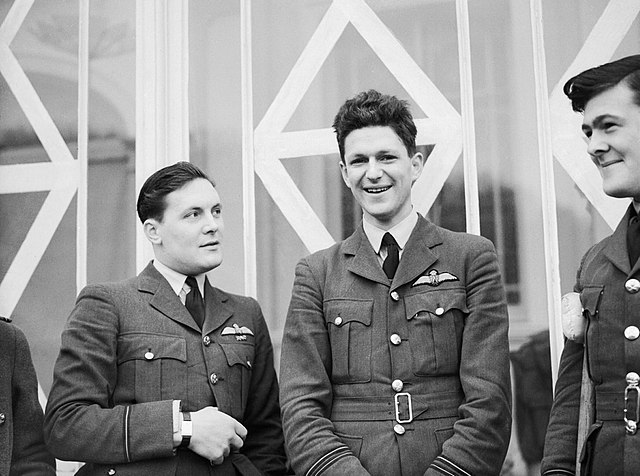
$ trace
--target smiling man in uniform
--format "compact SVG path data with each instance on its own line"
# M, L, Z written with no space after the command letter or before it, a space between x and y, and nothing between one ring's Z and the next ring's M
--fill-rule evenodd
M507 308L494 246L482 237L448 231L429 222L413 209L410 190L423 171L424 157L416 149L416 128L405 101L371 90L346 101L333 121L341 158L339 165L345 183L363 210L363 222L348 239L299 261L284 333L281 367L281 396L286 443L293 468L298 475L498 475L508 447L511 425L511 404Z
M638 383L640 371L640 284L640 223L637 216L640 206L640 55L634 55L587 70L572 78L565 84L564 91L571 101L574 111L583 113L582 130L587 140L587 152L601 174L604 193L612 197L631 198L632 202L613 234L590 248L582 259L574 291L579 292L584 316L588 320L585 344L567 340L562 354L541 469L544 475L571 475L576 473L576 451L581 455L582 475L634 475L640 473L640 435L637 431L638 415ZM588 356L588 376L595 389L595 418L583 448L577 448L577 440L584 348Z
M54 371L54 380L46 409L45 432L49 448L60 459L86 462L78 475L191 476L280 475L286 471L277 384L270 338L260 307L254 299L230 294L210 285L205 273L221 265L223 226L221 202L214 184L200 169L184 161L155 172L142 186L136 207L147 238L153 247L155 258L137 277L122 282L87 286L79 295L62 335L62 346Z

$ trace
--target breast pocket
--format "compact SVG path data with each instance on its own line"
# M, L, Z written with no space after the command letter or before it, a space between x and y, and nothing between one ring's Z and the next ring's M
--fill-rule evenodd
M186 388L187 361L186 341L183 337L177 336L146 333L131 333L118 336L118 388L134 388L133 398L135 402L146 402L182 398Z
M465 290L461 288L454 288L426 292L405 296L405 308L409 329L409 341L412 353L414 374L423 376L453 374L458 371L462 332L465 317L468 313Z
M228 370L226 378L228 384L224 387L232 394L230 399L232 408L230 409L230 413L239 418L243 415L248 399L254 362L255 350L255 341L252 335L251 338L242 343L238 342L231 342L229 338L227 342L219 342L227 360Z
M332 360L332 381L337 384L370 382L371 378L371 342L372 338L371 325L373 306L373 300L334 299L324 302L324 314L331 344Z
M587 344L586 346L588 367L590 378L596 382L602 382L602 376L599 370L598 363L601 358L600 353L601 331L602 333L599 316L600 304L604 289L604 285L589 285L584 287L580 294L580 299L582 304L584 316L587 320L586 340Z

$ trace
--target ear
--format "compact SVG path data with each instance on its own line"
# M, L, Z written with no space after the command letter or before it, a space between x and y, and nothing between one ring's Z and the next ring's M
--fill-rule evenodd
M144 233L146 237L152 245L161 245L162 241L159 231L159 223L156 219L150 218L143 223L143 227Z
M410 159L412 168L412 186L420 176L423 170L426 161L423 156L420 152L416 152Z
M348 178L347 169L345 162L342 160L339 161L339 165L341 172L341 173L343 180L348 188L351 188L350 185Z

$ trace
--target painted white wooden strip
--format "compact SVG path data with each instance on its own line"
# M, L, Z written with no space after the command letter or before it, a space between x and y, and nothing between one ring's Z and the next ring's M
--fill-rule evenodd
M0 194L11 194L75 188L78 183L80 174L78 168L78 164L75 160L68 162L47 162L23 164L19 164L0 166Z
M389 29L363 0L335 0L335 4L340 6L349 20L366 41L372 49L394 76L427 115L434 118L442 116L458 116L457 112L416 63Z
M55 232L76 192L76 188L55 189L49 193L4 277L0 283L0 315L11 316L48 246Z
M443 133L442 139L436 144L427 161L421 177L417 180L412 189L412 200L418 212L425 215L432 206L456 163L460 155L462 147L461 136L461 124L459 119L447 118L436 121L441 125Z
M4 44L8 46L12 41L22 25L34 2L34 0L15 0L7 14L0 28L0 43Z
M554 387L558 374L558 365L563 344L563 338L561 322L561 296L558 236L555 185L553 167L553 158L547 77L543 30L541 0L530 0L533 52L534 80L535 88L541 183L542 212L543 220L543 237L547 294L547 313L549 321L550 343L550 348L552 367L552 380Z
M255 137L255 163L256 171L261 178L265 187L286 218L292 226L308 250L312 252L328 247L335 242L320 219L301 193L280 161L274 156L267 157L267 152L261 148L261 136L257 133Z
M475 125L473 101L473 88L470 43L469 17L467 0L456 0L456 10L460 74L461 80L461 100L463 155L463 162L465 193L466 228L468 232L480 235L480 221L479 198L475 138Z
M265 136L265 145L278 159L334 154L339 154L335 133L332 128L286 132ZM418 133L416 140L417 145L433 144L446 137L442 130L441 125L434 119L425 118L415 120Z
M76 246L76 291L77 293L87 284L87 223L88 171L88 105L89 83L89 18L90 0L79 0L78 85L78 163L79 177L77 201Z
M189 160L188 117L188 0L136 0L136 196L145 180L158 169L180 160ZM142 227L138 225L136 236L136 269L140 272L153 257L152 247L145 238Z
M255 188L254 143L253 139L254 131L253 98L252 65L252 13L250 0L241 0L241 92L242 114L242 138L243 210L244 270L244 293L249 296L257 298L257 259L255 201Z
M336 7L335 0L329 8L301 54L257 128L256 131L264 131L279 132L283 131L304 95L336 43L348 23L342 11Z
M22 109L51 160L56 161L70 161L74 160L65 142L39 97L11 50L5 44L0 44L0 70Z

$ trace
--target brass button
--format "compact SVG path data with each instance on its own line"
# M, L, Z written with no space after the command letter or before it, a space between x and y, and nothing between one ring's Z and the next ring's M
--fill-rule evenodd
M640 330L638 327L634 326L628 326L624 331L625 338L629 340L633 340L637 339L640 335Z
M116 474L116 470L112 468L110 469L109 469L107 474L110 476L112 476Z
M219 378L216 373L212 373L210 376L210 382L212 385L216 385L218 383L219 379Z
M439 307L435 310L435 314L438 316L440 316L444 314L444 308L440 307Z
M0 424L2 424L6 421L6 417L4 413L0 413Z
M628 292L632 294L634 294L640 291L640 282L638 279L632 278L625 282L625 287Z
M402 340L400 336L399 335L394 333L390 337L390 342L394 345L400 345Z
M635 372L628 372L626 376L626 380L627 384L632 385L637 385L640 381L640 376Z
M211 340L209 336L207 334L203 339L203 343L205 346L209 346L211 342Z
M393 430L394 428L394 432L399 435L403 435L404 434L406 430L405 429L402 425L398 424L395 424Z
M401 392L403 388L404 384L403 384L402 380L397 379L392 382L392 389L397 392Z
M150 351L149 351L145 353L144 358L147 360L152 360L154 358L154 354Z
M396 291L392 291L390 295L392 300L394 301L398 301L400 297L399 295Z
M338 326L340 326L342 324L343 320L341 317L342 316L337 316L334 321L334 324Z

